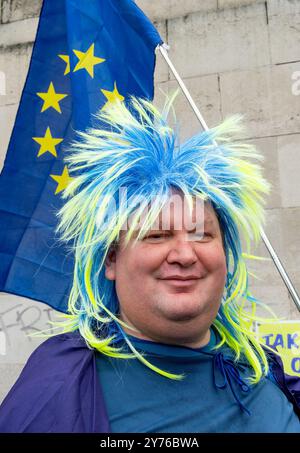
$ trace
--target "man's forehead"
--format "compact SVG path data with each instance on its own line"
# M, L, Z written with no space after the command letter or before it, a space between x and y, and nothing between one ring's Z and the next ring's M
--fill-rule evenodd
M196 202L193 203L192 211L181 209L172 205L169 207L164 206L160 212L156 220L153 225L161 229L165 229L169 224L170 228L176 228L176 225L181 225L183 226L188 223L189 220L198 225L213 225L218 223L216 214L210 204L204 203L201 199L199 203L196 207Z
M198 233L204 230L205 227L212 225L218 226L218 220L214 210L210 202L206 201L199 197L192 196L188 199L181 194L176 193L171 195L163 205L153 222L146 229L147 231L156 230L180 230L193 231L196 229ZM142 221L146 219L149 209L148 205L143 211L143 212L134 228L135 232L136 233L140 231L140 226L146 224ZM132 225L132 222L135 217L135 212L133 212L129 219L127 226Z
M216 228L221 230L217 216L213 207L210 202L201 200L200 206L203 209L195 209L196 205L196 200L193 196L193 205L192 215L190 218L191 222L186 222L182 223L182 216L178 215L178 211L171 209L168 210L165 204L162 208L157 217L150 227L143 230L142 236L152 231L175 231L177 230L199 235L203 234L206 228ZM130 235L132 240L135 240L139 235L141 231L140 224L137 224ZM127 223L127 228L121 228L119 239L122 243L130 229L131 229Z

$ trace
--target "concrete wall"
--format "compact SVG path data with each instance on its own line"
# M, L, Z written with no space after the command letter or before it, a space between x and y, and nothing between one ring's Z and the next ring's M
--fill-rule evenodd
M154 22L162 36L171 47L169 55L186 84L209 126L215 126L226 116L235 113L244 113L247 130L245 139L254 142L265 156L265 174L274 187L268 200L266 232L299 291L300 283L300 117L300 0L161 0L136 0ZM3 163L21 92L27 72L41 4L41 0L0 0L1 17L0 36L0 165ZM50 319L55 319L55 313L44 304L1 293L0 298L0 335L0 343L5 337L6 345L0 345L0 401L13 384L29 355L43 339L30 339L25 334L46 327ZM299 319L299 315L272 262L268 261L262 265L253 267L260 279L251 281L251 286L255 295L270 305L277 315L290 319ZM199 130L199 124L183 96L179 96L175 104L183 138ZM164 93L174 90L178 86L162 58L158 55L156 73L156 102L160 104ZM269 256L261 244L256 252L264 256ZM3 76L6 82L4 95Z

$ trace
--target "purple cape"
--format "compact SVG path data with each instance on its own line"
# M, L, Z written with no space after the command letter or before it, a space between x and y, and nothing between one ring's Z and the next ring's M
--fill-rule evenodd
M29 358L18 379L4 400L0 408L0 432L9 433L76 433L100 433L111 432L100 383L96 368L96 363L94 350L88 348L84 340L78 332L67 334L62 334L48 339L35 350Z
M84 340L77 331L72 333L60 334L45 341L32 353L16 382L4 400L0 408L0 433L107 433L111 431L100 382L96 367L96 356L93 349L88 348ZM270 360L270 367L280 388L292 403L296 412L300 417L300 378L284 375L281 359L277 355L266 351Z

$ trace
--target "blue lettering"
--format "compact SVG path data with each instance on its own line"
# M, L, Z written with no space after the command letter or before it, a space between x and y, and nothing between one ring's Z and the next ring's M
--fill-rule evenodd
M279 346L284 347L283 337L282 334L278 334L277 333L276 338L273 345L275 348Z
M298 334L296 333L292 334L288 334L287 341L288 339L288 349L291 349L292 347L299 348L298 344L294 341L297 339L298 339Z
M291 366L292 370L297 373L300 373L300 357L296 357L292 359Z
M273 334L269 334L267 335L266 335L262 337L265 341L266 345L271 347L272 346L270 342L271 337L273 337Z

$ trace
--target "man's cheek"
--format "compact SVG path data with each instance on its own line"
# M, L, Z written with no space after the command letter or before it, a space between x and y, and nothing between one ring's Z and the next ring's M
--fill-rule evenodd
M227 273L226 264L226 260L225 256L222 252L217 250L216 252L215 250L211 253L207 254L206 259L202 261L206 268L208 272L214 272Z

